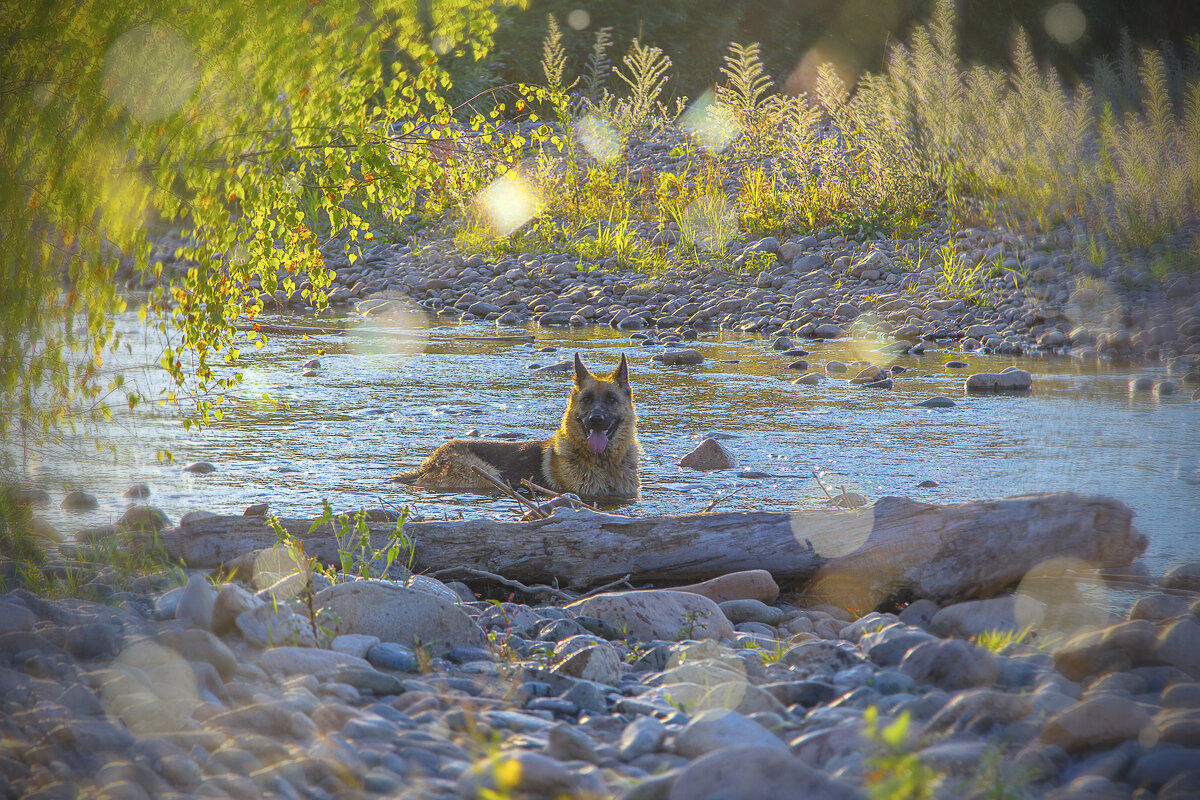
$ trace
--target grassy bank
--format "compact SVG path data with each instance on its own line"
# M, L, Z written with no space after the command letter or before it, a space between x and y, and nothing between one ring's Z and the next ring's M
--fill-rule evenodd
M831 63L818 66L810 93L786 96L767 73L759 46L733 44L721 65L722 83L702 98L668 100L664 90L673 71L670 59L658 48L639 42L614 44L606 28L598 32L584 72L574 76L559 23L551 16L542 51L542 73L506 111L535 109L529 126L494 137L452 132L442 152L447 179L423 201L425 220L448 220L464 253L562 252L595 262L611 261L646 272L728 257L728 244L834 229L857 238L918 238L925 232L989 226L1023 234L1062 234L1100 263L1116 253L1139 255L1154 274L1194 269L1200 257L1197 229L1200 174L1200 39L1186 51L1145 49L1095 63L1086 82L1069 86L1037 63L1022 32L1017 34L1007 69L967 64L959 57L953 4L940 2L933 20L891 51L884 71L866 74L849 87ZM944 263L968 274L980 265ZM497 201L492 188L505 186Z

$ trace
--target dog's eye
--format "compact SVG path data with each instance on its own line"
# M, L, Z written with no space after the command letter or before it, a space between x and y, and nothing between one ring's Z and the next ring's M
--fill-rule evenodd
M594 402L594 396L589 392L581 395L581 402L586 404Z
M617 402L617 398L614 393L605 393L604 400L607 403L613 403Z

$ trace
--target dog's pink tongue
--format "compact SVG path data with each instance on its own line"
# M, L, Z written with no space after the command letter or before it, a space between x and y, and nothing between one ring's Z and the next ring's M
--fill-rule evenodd
M600 454L605 450L609 441L607 434L603 431L593 431L588 434L587 439L588 445L593 454Z

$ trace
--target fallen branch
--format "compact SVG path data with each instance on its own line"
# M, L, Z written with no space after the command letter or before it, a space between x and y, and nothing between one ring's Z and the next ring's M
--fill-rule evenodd
M700 513L710 513L721 502L730 498L742 491L746 487L742 486L737 488L725 495L714 498Z
M625 586L631 589L633 588L629 581L631 574L627 574L619 579L595 588L579 596L579 600L608 591L619 586Z
M533 515L535 519L544 519L548 516L533 502L523 497L510 486L494 478L478 466L471 465L471 469L486 481L521 504L529 508L529 513Z
M826 495L830 501L835 499L825 486L818 474L817 467L812 467L812 476L818 485Z
M531 595L549 595L566 602L574 602L578 596L550 586L541 584L530 586L513 579L506 578L498 574L475 568L467 567L454 567L434 572L431 577L439 578L444 575L460 573L475 577L492 580L503 585Z
M606 513L599 509L586 503L575 497L570 497L538 485L533 483L528 479L522 479L521 483L532 491L538 492L548 496L552 499L561 499L565 500L577 508L580 508L597 513Z

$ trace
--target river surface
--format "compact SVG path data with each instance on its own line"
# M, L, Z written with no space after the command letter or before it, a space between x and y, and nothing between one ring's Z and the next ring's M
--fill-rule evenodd
M325 498L338 510L407 505L426 518L515 517L515 503L507 498L435 493L388 482L393 473L415 466L440 442L476 430L484 437L516 433L539 439L553 434L565 407L571 374L535 374L530 365L555 363L578 352L595 372L610 371L622 353L628 355L642 447L642 498L620 510L640 515L698 512L720 497L720 510L794 510L826 507L826 495L811 474L819 469L828 487L861 493L872 501L888 494L941 503L1061 490L1111 495L1132 506L1136 525L1151 540L1145 563L1155 575L1180 562L1200 558L1200 403L1190 400L1191 387L1172 397L1131 396L1126 385L1132 376L1161 374L1160 368L1083 364L1064 357L1017 358L931 351L922 356L880 356L877 341L799 342L816 372L830 359L903 366L893 391L866 389L834 377L814 386L792 385L791 359L772 350L770 340L726 332L703 334L696 344L707 360L699 366L665 367L649 360L661 347L646 347L607 327L577 329L501 328L483 322L443 326L435 316L410 315L396 336L275 336L261 350L243 349L244 384L225 406L225 421L207 429L184 431L181 408L144 407L133 414L121 413L105 433L116 445L116 455L97 453L91 444L79 444L30 467L55 504L45 514L64 533L115 520L129 502L120 493L137 481L150 485L150 501L174 520L194 509L235 515L251 504L266 502L280 516L316 516ZM1026 396L964 396L963 381L970 372L997 371L1014 364L1034 374L1034 390ZM770 476L741 478L736 471L701 473L678 467L677 461L707 434L720 434L741 468ZM158 343L129 314L120 320L132 349L123 356L130 365L151 363ZM95 512L67 513L56 508L64 492L78 487L97 496L101 506ZM955 398L953 409L922 409L912 405L935 394ZM197 459L218 467L209 475L185 474L180 466ZM133 370L146 388L156 391L154 370ZM315 324L312 317L288 316L268 320L293 325ZM320 359L317 377L301 377L303 362ZM532 335L531 342L487 341L486 337ZM953 358L970 362L968 370L944 367ZM175 463L159 463L158 451L170 451ZM277 407L260 399L264 392L285 405Z

